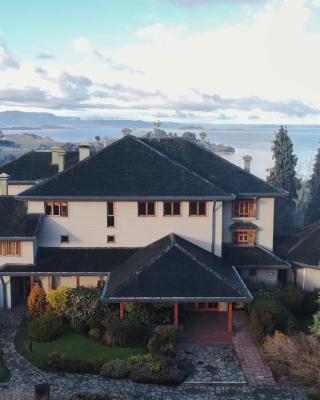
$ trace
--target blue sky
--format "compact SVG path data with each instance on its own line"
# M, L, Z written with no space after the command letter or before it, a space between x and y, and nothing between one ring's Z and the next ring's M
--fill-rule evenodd
M218 122L320 123L320 84L319 80L320 60L320 0L166 0L67 0L5 0L0 3L0 110L50 111L57 114L106 117Z

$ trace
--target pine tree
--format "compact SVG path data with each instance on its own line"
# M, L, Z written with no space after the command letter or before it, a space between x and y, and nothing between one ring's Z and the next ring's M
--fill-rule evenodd
M300 187L300 182L296 175L295 168L297 164L297 157L293 153L293 143L288 135L287 128L281 126L276 133L272 148L273 154L273 159L275 164L270 173L270 176L267 178L268 182L279 188L286 190L289 194L289 198L292 200L297 198L297 192Z
M317 152L313 166L313 172L310 180L308 184L310 192L309 201L307 205L306 217L305 220L306 224L312 223L320 219L320 146Z

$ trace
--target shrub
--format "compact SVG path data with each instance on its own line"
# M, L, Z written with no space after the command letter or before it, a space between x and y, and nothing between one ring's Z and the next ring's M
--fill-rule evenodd
M102 364L99 360L89 361L85 361L77 359L70 358L59 352L55 352L50 355L49 359L44 367L48 370L55 372L81 373L95 374L99 373Z
M29 317L32 318L38 317L46 312L47 306L46 294L42 287L34 286L31 290L27 300L27 312Z
M96 328L91 328L88 333L88 335L95 339L95 340L99 340L101 337L101 333L100 329Z
M283 287L278 296L278 299L286 308L295 313L297 313L301 312L302 308L303 296L303 290L300 288L293 285L288 285Z
M302 309L304 313L308 314L312 314L316 313L319 309L318 297L319 295L319 290L315 290L308 292L304 292L303 296L302 305Z
M176 353L176 345L175 341L176 337L176 331L174 327L170 325L160 325L154 329L151 337L148 343L148 349L152 354L170 357L174 357Z
M64 326L63 322L61 318L49 315L42 315L30 321L28 325L28 333L30 338L37 341L44 342L48 342L59 336L63 334L64 330Z
M48 311L52 314L61 317L65 318L66 316L67 306L71 289L66 287L59 287L58 289L50 291L47 296L48 307Z
M147 354L137 355L133 355L129 356L127 362L129 369L131 369L134 365L135 364L141 362L148 362L152 361L157 358L156 357L149 353Z
M320 344L316 338L300 333L294 336L288 336L277 331L273 336L268 336L263 347L263 351L265 356L269 362L272 369L275 375L280 381L290 383L294 382L303 385L316 385L320 383L320 377L319 373L320 369Z
M256 312L254 319L255 321L259 318L265 335L272 334L276 328L277 329L289 333L294 329L296 322L294 316L278 301L274 299L268 298L257 298L250 304L248 308L251 321L251 315L254 309Z
M68 298L66 310L66 315L70 322L73 329L78 332L84 332L89 328L88 323L94 312L97 302L99 298L100 291L97 289L93 289L80 287L78 288L71 289Z
M118 311L116 315L116 310L114 309L115 305L106 303L106 302L99 300L98 300L95 305L93 312L90 317L88 321L88 324L90 328L95 328L99 329L106 328L110 320L112 320L115 318L119 318Z
M265 334L264 327L261 321L260 315L258 311L254 309L250 314L250 324L251 330L253 334L259 345L263 344L265 338Z
M143 361L135 362L132 366L130 373L130 379L136 382L153 383L171 385L177 385L183 382L187 375L188 371L184 365L180 365L175 359L164 359L154 358L148 361Z
M148 327L139 321L138 321L127 316L124 320L113 318L109 323L104 337L109 339L110 343L115 346L128 347L145 346L147 343L150 336L150 331Z
M116 359L108 362L102 365L100 372L101 375L105 377L116 379L122 379L127 377L129 372L129 369L127 365L127 362L123 360Z

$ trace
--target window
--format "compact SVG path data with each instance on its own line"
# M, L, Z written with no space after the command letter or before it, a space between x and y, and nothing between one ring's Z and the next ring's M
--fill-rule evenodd
M113 227L115 226L114 209L114 203L112 202L107 202L107 227Z
M237 230L232 232L232 240L234 244L239 244L252 245L250 246L255 245L256 239L256 231L254 230Z
M247 199L243 198L245 199L238 199L233 202L233 217L236 218L246 217L255 218L256 216L256 199L254 198Z
M147 201L143 202L138 202L138 216L155 216L155 202L153 201Z
M50 216L58 216L67 217L68 215L68 203L66 202L45 202L45 215Z
M107 238L107 243L115 243L115 236L113 235L108 235Z
M17 241L2 241L4 242L0 242L0 255L5 256L21 256L21 242Z
M69 243L69 235L61 235L61 243Z
M206 216L206 202L204 201L190 201L189 204L189 216Z
M181 214L181 207L180 202L174 201L167 201L163 203L163 215L166 216L180 216Z

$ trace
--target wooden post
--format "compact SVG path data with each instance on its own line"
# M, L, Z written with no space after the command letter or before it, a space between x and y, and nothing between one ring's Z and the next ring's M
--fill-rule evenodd
M232 303L230 303L232 302L228 303L228 335L231 336L232 336Z
M176 303L174 305L174 325L176 329L179 329L179 305L180 304Z
M76 286L79 287L80 285L80 276L76 276Z
M120 303L120 320L123 320L124 316L124 304L122 303Z

